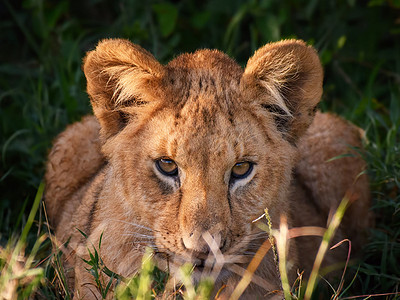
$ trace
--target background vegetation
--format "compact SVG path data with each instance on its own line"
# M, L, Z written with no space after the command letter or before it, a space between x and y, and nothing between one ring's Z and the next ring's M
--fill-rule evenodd
M0 0L0 224L0 244L3 248L24 250L29 260L24 266L26 272L18 278L18 295L22 300L37 286L42 297L57 298L61 296L53 291L51 282L54 270L49 267L50 241L43 235L41 209L30 213L37 193L44 174L44 163L53 138L67 125L90 111L81 64L85 52L93 48L99 39L111 37L127 38L149 50L162 62L166 62L180 53L205 47L222 49L243 65L256 49L265 43L285 38L300 38L317 47L325 70L325 87L321 109L333 111L344 116L366 130L367 138L365 159L368 163L373 195L373 209L376 215L376 228L371 229L369 242L364 249L361 263L352 268L358 273L349 290L339 294L337 299L357 295L399 292L400 285L400 90L400 0L257 0L243 1L239 0L127 1L98 0L76 1L25 0L21 1ZM0 280L0 299L5 276L11 253L1 249L0 264L3 280ZM399 299L395 294L380 299ZM42 267L43 272L36 272L34 267ZM22 234L21 243L15 237Z

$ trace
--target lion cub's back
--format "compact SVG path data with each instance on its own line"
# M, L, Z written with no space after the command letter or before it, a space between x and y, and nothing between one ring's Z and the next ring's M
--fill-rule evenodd
M104 158L101 152L101 144L99 138L100 125L94 116L86 116L82 120L71 125L57 137L49 156L45 178L46 182L46 186L45 199L47 212L54 228L58 226L61 218L68 214L73 214L76 207L78 207L79 197L72 197L82 186L94 176L104 163Z
M319 212L327 217L336 209L347 192L351 199L351 205L347 210L341 225L347 236L352 238L354 247L361 246L363 239L363 231L374 224L372 213L369 211L371 198L368 177L365 173L367 166L360 154L363 150L362 140L364 133L361 129L349 122L333 114L318 112L306 135L299 146L301 158L296 168L296 177L309 192Z

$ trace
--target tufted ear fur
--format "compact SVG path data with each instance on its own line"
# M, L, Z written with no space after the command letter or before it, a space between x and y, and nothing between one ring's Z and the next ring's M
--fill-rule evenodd
M320 61L316 52L312 47L306 45L303 41L295 40L287 40L279 42L268 44L257 50L248 62L241 80L241 89L245 99L249 99L254 103L258 104L272 114L278 130L282 132L283 136L292 143L296 143L298 139L306 130L312 121L316 110L316 106L320 100L322 92L323 72Z
M139 46L133 44L126 40L118 39L111 39L100 41L95 50L88 52L85 58L83 67L87 82L87 91L90 97L94 113L98 120L101 126L101 135L104 140L118 133L137 112L139 107L142 108L148 106L149 102L154 102L157 97L154 94L164 73L164 67L148 52Z

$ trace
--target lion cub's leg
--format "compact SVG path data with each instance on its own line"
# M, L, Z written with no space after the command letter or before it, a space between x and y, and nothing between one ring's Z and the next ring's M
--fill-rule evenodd
M365 229L373 224L372 214L369 210L370 206L370 189L367 175L362 172L366 170L366 164L354 148L362 149L362 130L354 125L334 115L318 112L306 135L299 144L300 160L295 171L297 184L301 185L307 196L312 202L313 209L325 223L336 209L347 192L352 199L351 204L347 209L338 234L344 238L351 238L353 249L360 247ZM307 226L307 220L303 219L302 223Z

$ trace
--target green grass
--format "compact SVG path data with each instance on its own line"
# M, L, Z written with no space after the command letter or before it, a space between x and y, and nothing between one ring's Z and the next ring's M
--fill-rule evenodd
M320 109L338 113L364 129L367 137L365 157L371 181L376 226L370 230L368 244L364 247L360 264L350 265L346 273L343 288L335 299L364 295L394 293L400 290L400 134L400 26L397 21L400 4L397 0L344 1L288 0L251 0L166 1L121 1L117 4L112 0L66 1L25 0L21 1L0 0L0 176L0 270L0 296L11 283L15 283L16 293L20 300L35 292L44 299L70 299L65 283L64 271L60 263L60 250L54 247L40 201L45 160L53 138L69 124L90 111L81 64L85 52L93 48L99 39L110 37L125 37L151 51L161 62L166 62L178 54L204 47L217 48L226 52L243 65L254 50L267 42L287 38L301 38L314 45L318 50L325 69L324 94ZM162 289L167 280L161 272L150 265L145 268L139 277L130 281L129 290L120 293L123 300L142 290L143 299L164 293ZM188 281L186 292L175 292L190 299L195 294L208 295L209 283L191 289ZM328 285L320 280L314 295ZM399 295L377 296L380 299L400 299ZM147 289L151 280L155 293Z

